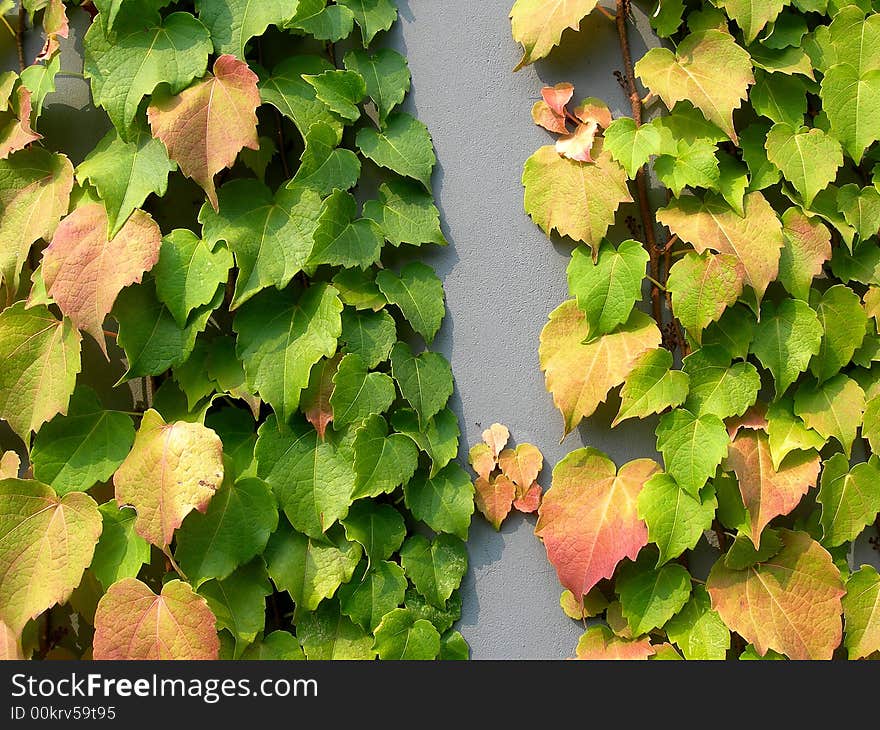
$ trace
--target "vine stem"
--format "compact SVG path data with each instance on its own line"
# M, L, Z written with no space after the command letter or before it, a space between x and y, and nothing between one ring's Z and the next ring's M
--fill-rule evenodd
M23 41L24 29L25 31L23 0L19 0L19 8L15 38L20 72L24 72L25 66Z
M657 284L660 280L660 261L661 255L657 243L653 218L653 212L648 199L645 165L636 172L635 182L637 193L637 200L645 241L645 245L649 253L651 289L652 314L659 327L663 325L660 288ZM633 65L628 36L627 22L630 6L630 0L616 0L616 11L615 18L619 44L624 64L624 77L626 84L626 91L631 105L632 117L637 128L642 125L642 101L637 90Z

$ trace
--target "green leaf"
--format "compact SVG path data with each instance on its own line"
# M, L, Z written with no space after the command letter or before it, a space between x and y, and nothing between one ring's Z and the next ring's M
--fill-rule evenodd
M287 184L288 189L300 186L325 196L336 190L348 190L356 186L361 170L361 164L356 154L348 149L338 147L342 137L339 130L321 121L313 123L305 135L305 148L300 159L300 164L291 182Z
M293 635L286 631L276 630L256 642L246 649L240 658L244 660L259 660L264 661L273 660L277 661L304 660L305 656L297 640Z
M353 307L357 310L366 310L379 311L387 304L387 300L381 292L375 282L375 273L372 269L365 271L358 269L343 269L333 277L332 284L338 290L340 298L344 304Z
M371 562L387 560L402 544L407 532L403 517L392 505L363 500L354 503L343 521L346 537L351 541L360 543Z
M783 547L783 543L778 531L768 528L761 533L760 548L756 549L750 536L744 533L737 535L728 551L723 558L725 566L733 570L741 570L766 561L778 554Z
M672 36L677 31L681 24L685 8L683 0L658 0L657 5L650 16L651 27L655 30L660 37L665 38Z
M803 420L807 427L816 431L826 439L834 437L848 456L858 428L861 424L866 405L864 392L858 384L842 373L820 384L808 383L800 386L795 395L794 411Z
M318 40L322 40L334 43L344 39L351 35L354 27L354 15L348 8L342 5L332 5L325 7L321 6L320 11L308 17L294 18L292 22L294 26L304 31Z
M714 254L706 250L702 255L689 252L670 268L666 289L671 293L673 313L698 344L701 340L703 330L711 323L719 320L727 307L735 303L742 291L743 281L743 271L736 257L728 254Z
M268 542L264 555L272 580L279 590L286 590L302 612L315 611L319 604L326 605L325 599L333 597L340 586L350 580L361 557L362 551L360 545L344 540L339 531L331 531L326 538L314 540L294 530L286 521L282 520Z
M810 59L802 49L789 47L779 50L772 49L757 43L750 46L749 52L753 66L771 73L780 73L790 75L799 74L813 80L813 70Z
M682 489L693 497L698 498L703 487L727 453L728 437L724 424L716 415L709 413L697 416L689 411L679 408L668 413L661 417L657 430L657 448L663 455L667 473L675 480Z
M363 128L358 132L356 143L361 153L381 167L387 168L403 176L412 178L422 183L427 190L431 191L431 177L436 160L430 135L425 125L407 113L397 112L390 115L381 131L368 127Z
M410 409L398 409L392 416L392 424L395 430L407 436L417 445L420 450L427 454L432 464L429 474L432 478L458 454L460 432L455 414L445 408L440 411L422 427L417 413Z
M235 294L230 307L235 310L264 288L271 286L283 288L310 258L322 202L317 192L302 187L282 188L273 196L266 186L255 180L234 180L222 186L219 192L219 212L206 203L199 213L205 245L213 250L221 240L235 255L235 262L239 270L236 281Z
M226 474L237 480L245 476L255 476L256 472L253 454L256 441L255 424L253 414L238 408L224 408L214 410L206 416L205 424L217 433L224 445L224 453L231 461L225 466Z
M720 150L717 154L719 162L719 174L718 189L722 196L739 215L745 215L745 195L749 188L749 176L747 167L733 156Z
M808 30L806 19L800 14L784 9L773 24L771 32L762 39L763 44L769 48L778 49L789 47L801 47L802 39Z
M163 143L151 137L144 125L139 125L133 133L131 141L127 142L112 128L76 169L76 178L80 185L89 183L95 187L107 210L108 233L111 238L118 232L133 211L141 207L151 193L163 198L166 192L168 176L177 169L177 165L169 159Z
M640 636L663 625L679 611L687 602L691 592L691 578L686 569L678 564L669 564L654 570L652 559L643 559L633 564L629 564L622 568L616 582L616 591L620 598L622 612L635 636Z
M583 18L591 12L597 4L596 0L555 0L549 3L542 0L517 0L510 12L513 39L523 46L523 57L514 70L518 71L525 66L547 56L555 46L559 45L562 34L567 29L577 30Z
M740 362L731 364L730 358L724 349L716 345L703 347L684 358L683 371L689 375L689 391L684 407L695 415L713 414L722 419L741 415L756 402L761 385L761 380L757 370L750 362Z
M402 102L410 88L411 80L410 73L406 59L393 49L383 48L372 54L362 50L353 50L346 53L343 62L347 69L359 73L366 85L366 93L376 106L380 123L384 123L391 111Z
M429 621L419 618L409 609L395 609L387 614L382 620L375 633L375 647L381 659L394 660L434 660L439 653L441 645L439 633Z
M621 404L617 415L612 423L612 427L629 418L644 418L652 414L661 412L670 407L674 408L679 406L685 401L688 391L689 378L687 374L672 368L673 359L670 351L663 348L659 348L646 353L629 375L621 391Z
M852 66L846 63L842 63L829 68L822 81L820 94L824 111L828 118L831 131L839 141L848 154L856 163L860 162L867 147L880 138L880 68L860 73Z
M836 139L826 134L820 129L797 128L790 125L777 123L770 130L765 145L768 159L779 168L786 179L792 184L802 197L806 206L810 207L816 195L835 179L838 169L843 163L842 149Z
M771 125L760 123L755 123L746 127L740 134L741 155L748 168L750 177L749 191L760 191L777 183L781 177L781 173L775 165L768 160L764 144Z
M24 302L18 302L0 312L0 412L0 416L25 443L29 442L30 432L40 430L41 425L58 414L66 414L80 368L81 336L67 318L59 322L45 305L26 309Z
M693 144L679 141L676 152L658 157L654 164L654 170L661 182L672 191L673 195L680 196L685 187L695 188L700 187L717 190L720 184L720 174L718 160L715 154L716 144L702 138Z
M821 505L820 523L823 529L822 543L827 547L834 547L853 540L869 525L873 523L880 511L880 493L876 488L880 480L880 458L873 456L868 461L857 464L850 470L848 457L838 452L824 462L817 502Z
M611 331L628 320L634 305L641 297L642 284L650 255L638 241L628 240L621 243L616 249L608 242L601 243L596 262L586 247L580 246L575 249L567 269L568 282L570 294L575 297L588 322L591 339Z
M171 95L178 94L194 80L204 75L212 48L208 29L193 16L184 12L176 12L162 19L155 10L144 13L133 11L117 16L112 34L108 34L102 23L93 23L84 37L84 75L90 80L94 102L105 109L123 139L132 139L132 123L144 96L151 94L161 84L166 84Z
M324 601L315 612L306 614L297 622L297 635L301 643L307 659L312 660L371 660L375 658L375 651L373 647L373 638L340 612L338 601Z
M199 18L210 31L215 54L231 54L245 61L245 49L251 38L263 35L270 25L281 25L291 17L291 5L277 0L265 0L256 3L249 0L196 0L196 8L199 14Z
M354 466L356 477L352 498L375 497L384 493L390 493L397 487L408 483L414 474L418 465L418 450L412 440L403 434L394 433L389 436L386 421L379 415L371 415L358 430L354 442Z
M463 636L457 631L449 631L441 636L440 660L459 660L461 661L470 659L470 648Z
M405 243L415 245L430 243L445 246L447 242L441 230L439 213L430 194L413 182L403 179L395 179L379 187L379 200L368 201L364 206L363 213L364 217L374 220L380 227L385 238L395 247Z
M213 251L209 245L187 229L176 229L163 238L158 261L152 271L155 281L157 297L166 307L180 327L185 327L191 311L211 302L219 286L227 281L229 271L233 264L232 256L226 248L220 247Z
M703 346L709 346L718 345L727 351L732 359L746 359L749 353L749 349L754 337L756 325L755 315L748 309L742 306L735 306L727 309L717 322L712 324L705 330L702 340Z
M755 40L768 23L773 23L788 0L722 0L718 3L726 12L729 17L734 20L742 31L746 44L750 43Z
M289 56L275 66L270 75L261 78L259 85L262 101L272 105L293 122L304 139L308 139L312 125L319 123L329 126L335 133L336 141L332 146L336 146L341 138L343 123L323 102L318 99L314 88L301 77L305 75L317 75L334 68L331 63L316 55Z
M379 561L368 566L366 562L361 562L361 568L355 574L350 582L339 589L340 610L367 631L374 632L387 613L395 609L403 603L407 582L403 569L395 563L384 561Z
M750 350L773 375L776 398L781 397L802 372L806 370L811 359L820 349L823 330L815 312L802 300L784 299L778 306L769 301L763 305L760 318Z
M383 413L390 407L396 396L396 392L392 378L384 373L369 372L362 358L355 354L347 354L340 361L337 372L333 378L334 387L330 400L334 415L334 428L338 429L348 424L359 422L371 415Z
M317 75L303 75L303 79L315 88L316 97L341 117L352 122L356 121L361 117L361 112L358 106L366 96L366 84L360 74L354 71L333 69Z
M392 348L397 339L396 325L392 317L386 311L372 312L361 312L346 308L342 314L342 324L341 337L345 351L360 356L363 360L367 368L373 368L388 359Z
M822 273L823 265L831 256L831 233L820 220L806 216L796 208L789 208L782 216L784 240L785 244L780 254L779 269L779 280L789 293L797 299L808 301L813 279Z
M135 431L130 417L123 413L104 410L96 394L88 386L79 385L71 397L66 416L58 415L43 427L34 439L30 457L36 479L49 485L60 495L74 491L86 491L98 483L107 482L128 454L134 441Z
M837 64L848 64L858 72L862 73L880 68L880 64L874 51L880 41L880 17L873 13L866 18L866 13L854 3L847 3L835 14L831 25L817 27L807 46L816 68L824 74ZM826 12L823 6L818 12Z
M794 415L794 402L792 396L786 396L770 404L767 411L767 431L769 439L769 446L774 469L778 471L783 460L792 451L801 450L808 451L812 449L820 450L827 440L811 429L807 428L801 419Z
M856 229L861 239L866 239L877 234L880 229L880 192L874 187L859 188L856 184L850 183L839 188L837 200L840 210L849 224Z
M868 320L858 295L843 285L835 285L821 294L815 291L811 293L811 303L824 330L820 348L810 363L810 370L820 382L832 377L851 361L853 354L861 345L865 335Z
M353 466L330 441L321 441L316 431L302 419L297 418L291 425L281 423L271 415L260 427L255 451L258 467L258 475L272 487L281 506L293 527L312 538L319 539L337 520L345 518L352 500L355 478Z
M420 594L435 606L442 609L454 590L458 588L467 568L467 552L463 542L452 535L438 535L431 541L421 535L416 534L407 539L400 551L401 564L407 576L412 582Z
M873 396L867 401L864 416L864 422L862 428L862 434L868 441L871 448L874 453L880 452L880 394Z
M192 353L198 333L204 330L213 311L222 301L224 293L223 287L218 287L211 302L195 310L191 315L185 327L180 327L166 306L158 299L154 279L145 276L143 283L125 288L119 293L111 313L120 325L117 342L125 351L128 368L122 379L126 380L147 375L158 375L173 366L184 362Z
M755 76L757 80L750 94L750 100L756 113L766 117L776 123L785 124L795 129L801 128L804 122L804 116L807 112L807 83L802 77L761 72Z
M880 607L880 576L874 566L862 565L860 569L852 574L846 584L847 591L842 601L845 618L845 632L844 645L848 650L848 656L850 660L865 658L880 649L880 628L878 620L878 607Z
M335 354L341 329L342 304L333 288L325 284L318 284L308 288L296 299L290 293L270 289L251 299L236 315L233 326L238 335L237 353L244 364L248 385L273 407L282 422L287 421L298 406L301 392L308 384L311 367L322 357L330 357Z
M133 508L118 508L114 499L99 506L103 527L99 541L96 546L90 569L106 592L113 583L124 578L137 576L142 566L150 561L150 544L134 532L134 525L137 514Z
M412 406L418 415L420 423L424 425L443 409L453 392L453 381L451 368L443 356L437 353L426 351L415 357L407 343L399 342L393 346L390 356L393 376L403 396Z
M705 530L711 527L717 505L713 487L707 484L701 491L700 499L696 499L680 488L673 478L662 472L651 477L645 484L638 497L638 517L646 523L648 530L648 539L659 547L658 566L681 555L684 551L694 548Z
M651 156L676 154L677 146L672 133L668 127L652 124L644 124L637 127L633 119L625 116L614 120L604 133L604 145L614 160L621 164L630 178L634 178L638 170L647 163Z
M355 219L357 214L357 204L353 196L341 190L334 190L332 194L324 200L314 235L314 243L307 263L312 267L324 264L349 268L357 266L365 269L379 260L381 249L384 242L380 228L374 221L367 218Z
M424 522L435 531L455 534L463 540L467 539L468 530L474 509L473 499L474 488L466 472L453 461L431 477L417 473L404 487L405 503L415 517Z
M748 86L754 82L749 54L737 44L730 34L718 30L704 30L687 36L678 46L676 53L664 48L653 48L635 64L635 72L648 89L659 95L670 110L678 101L688 100L733 140L737 141L732 118L733 111L746 99Z
M387 301L397 306L414 330L420 334L428 344L432 342L445 315L444 297L442 283L430 267L419 262L412 262L403 267L399 275L388 269L380 270L376 276L376 283Z
M364 47L368 47L378 32L389 30L396 20L398 11L393 0L339 0L339 4L348 8L352 13L360 28Z
M695 585L692 590L691 597L683 609L666 624L664 628L670 640L676 644L687 660L724 660L731 643L730 632L718 614L711 607L709 594L702 585Z
M831 270L835 276L845 282L855 281L860 283L872 285L880 285L880 247L873 241L859 241L851 254L844 246L835 247L831 259Z
M46 63L36 63L24 69L20 75L22 86L30 91L34 118L39 119L42 114L44 104L47 97L56 91L56 78L61 69L61 59L60 54L56 54Z
M176 533L177 538L175 556L188 578L197 582L206 578L225 579L237 568L262 553L270 536L278 526L278 509L275 497L267 484L259 479L247 478L235 481L228 476L212 498L204 515L197 511L190 513Z

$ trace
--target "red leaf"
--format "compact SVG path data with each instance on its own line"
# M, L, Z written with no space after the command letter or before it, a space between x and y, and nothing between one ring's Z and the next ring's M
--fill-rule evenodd
M565 117L565 107L570 101L573 95L574 87L571 83L559 83L552 87L543 87L541 93L544 101L557 116Z
M513 506L519 511L523 513L532 513L538 510L541 504L542 492L542 487L536 482L514 500Z

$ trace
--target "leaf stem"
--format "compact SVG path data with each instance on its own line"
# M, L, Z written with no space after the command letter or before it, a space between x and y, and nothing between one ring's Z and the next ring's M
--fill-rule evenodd
M615 21L616 17L615 15L601 5L597 5L596 7L600 12L603 15L610 20Z
M184 572L181 569L174 559L170 551L170 546L165 546L162 551L168 561L174 570L183 580L188 582L188 579Z

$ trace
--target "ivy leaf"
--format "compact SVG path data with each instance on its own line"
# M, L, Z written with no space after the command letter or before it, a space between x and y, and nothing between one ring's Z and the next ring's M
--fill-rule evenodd
M375 632L375 647L381 659L392 660L434 660L439 653L441 646L440 634L429 621L417 617L415 613L408 609L395 609L385 615Z
M714 345L701 348L684 358L683 371L689 375L689 391L684 407L696 415L713 414L722 419L741 415L756 402L761 383L757 369L749 362L730 363L730 358L721 347Z
M171 94L178 94L194 80L204 74L212 47L208 30L189 13L176 12L162 19L156 11L122 13L114 19L112 33L100 22L92 23L84 39L84 74L90 82L94 102L105 109L122 138L128 140L133 137L132 123L144 96L152 94L160 84L167 84Z
M781 652L793 659L830 659L841 638L841 596L845 593L840 574L829 553L805 533L780 530L784 547L778 554L766 562L741 570L730 570L719 559L713 567L706 585L714 608L727 626L755 646L757 653L763 657L769 650Z
M175 532L192 509L204 512L223 480L222 444L215 432L199 423L176 422L166 423L157 411L150 409L144 414L131 451L113 477L117 502L120 507L132 505L138 513L135 529L140 536L161 548L169 545Z
M338 601L324 601L313 613L306 614L296 623L297 635L301 643L307 659L312 660L373 660L376 655L373 645L373 638L346 616L341 614ZM339 6L328 6L327 10L337 7L344 9Z
M795 129L801 128L807 109L807 100L808 86L805 78L777 73L769 74L760 71L756 76L756 83L750 94L750 100L756 113L766 117L776 123L783 123Z
M823 529L822 543L828 547L834 547L855 540L865 527L874 522L880 509L880 498L875 487L880 481L880 459L874 456L850 469L848 459L840 452L825 461L817 500L821 506L820 523Z
M324 200L314 237L312 250L308 260L309 267L325 264L350 268L358 266L364 269L378 261L384 241L381 230L375 222L367 218L356 219L357 211L357 204L353 196L341 190L334 190L329 197Z
M779 262L779 279L788 292L797 299L808 301L810 289L813 279L822 273L823 264L831 258L831 235L829 230L820 220L806 216L796 208L789 208L782 216L784 243Z
M878 446L880 446L880 393L867 401L864 416L864 422L862 428L863 437L867 439L872 450L875 454L879 451Z
M28 442L30 432L39 430L41 425L58 414L66 415L69 400L75 386L76 376L80 371L81 336L68 319L59 321L44 305L25 310L25 302L17 302L0 313L0 415L23 441Z
M771 129L765 143L768 159L779 168L784 176L801 195L807 208L811 205L816 195L835 179L838 169L843 163L842 149L836 139L826 134L820 129L796 128L788 124L777 123Z
M90 569L106 592L112 584L123 578L131 578L136 577L142 566L150 561L150 544L133 531L137 513L131 508L119 509L114 499L103 504L98 508L101 514L103 526L99 542L96 546Z
M815 451L806 451L791 455L775 470L772 463L767 435L763 431L746 429L739 432L728 448L727 467L736 474L744 504L750 516L750 537L756 549L760 547L762 531L767 524L777 516L789 514L799 503L810 487L815 485L818 477L820 461Z
M536 482L537 478L543 467L543 456L539 449L530 443L521 443L514 449L508 448L499 453L498 460L502 473L516 485L519 493L524 493Z
M210 30L215 54L230 54L244 61L246 46L251 38L263 35L270 25L280 26L291 17L291 10L289 4L278 2L265 2L253 3L248 0L195 0L200 21Z
M328 126L335 134L334 148L342 137L343 122L321 101L317 99L315 89L302 78L303 75L317 75L334 68L327 60L315 55L301 55L286 58L273 68L272 73L260 79L259 89L262 101L272 105L293 122L304 139L308 138L312 126L321 123Z
M278 525L278 510L275 497L266 483L258 479L244 478L234 482L228 474L223 483L217 490L204 514L194 511L184 521L176 534L175 556L189 579L198 582L206 578L225 580L236 569L262 553L270 536Z
M553 396L554 403L563 415L565 436L575 429L582 419L591 415L605 398L610 390L624 381L637 365L644 353L660 346L660 333L652 319L636 309L622 327L587 344L583 344L590 334L586 318L575 300L568 300L552 312L541 334L539 355L547 389Z
M458 588L467 568L467 552L463 542L452 535L438 535L431 541L421 535L416 534L407 539L400 551L401 564L406 574L421 595L437 608L443 608L454 590Z
M778 73L790 75L798 74L813 80L813 68L809 57L803 49L790 47L779 50L769 48L759 43L750 45L749 52L753 66L769 73Z
M399 246L405 243L418 246L424 243L431 243L445 247L447 242L441 230L439 213L430 194L413 182L402 179L396 179L382 185L379 190L379 200L366 202L363 209L364 217L374 220L380 227L385 238L394 246Z
M680 140L675 153L659 156L654 163L655 172L662 183L671 190L676 197L680 196L685 187L702 187L715 190L720 187L720 175L718 159L715 154L716 145L709 140L699 139L693 145Z
M356 154L350 150L338 147L341 140L341 131L323 122L314 122L305 135L305 148L300 159L300 164L292 180L286 187L290 189L300 186L324 196L328 195L335 190L348 190L356 185L361 171L361 164Z
M794 405L792 396L787 396L770 404L767 411L767 430L773 469L778 471L784 458L793 451L799 450L808 451L812 449L821 450L827 440L808 427L795 415L793 409Z
M59 498L51 488L36 481L13 479L0 480L0 520L4 526L0 542L0 619L13 634L18 636L26 623L54 605L65 602L80 582L83 572L91 562L102 527L101 515L94 500L84 493L74 492Z
M860 569L852 574L847 581L846 594L842 600L845 619L845 632L844 644L848 650L849 660L864 658L880 649L880 578L876 569L868 565L862 565Z
M577 30L582 19L592 11L597 4L596 0L552 0L548 3L541 0L517 0L510 13L513 38L523 46L524 55L514 71L516 71L548 55L553 48L559 44L562 34L567 29Z
M617 415L612 423L612 427L629 418L641 418L681 405L687 397L689 381L689 376L685 373L672 368L673 359L670 351L663 348L648 351L628 376L621 392L621 404Z
M856 350L860 347L865 336L868 319L857 294L843 285L835 285L821 294L814 292L811 296L811 303L823 328L824 332L819 350L810 362L810 369L813 374L821 382L835 375L850 362Z
M703 202L692 195L675 199L665 208L658 211L657 219L683 240L691 244L701 253L710 248L720 254L729 254L737 257L742 266L744 283L752 287L759 303L767 287L777 276L780 251L784 244L781 224L772 208L760 192L753 192L746 195L744 201L745 216L738 215L726 202L709 194Z
M338 429L348 424L359 422L371 415L383 413L390 407L396 396L393 378L383 373L369 372L363 360L359 355L347 354L341 360L333 380L335 386L329 400L334 414L334 428Z
M212 251L206 242L187 229L175 229L162 239L157 262L152 271L155 281L157 298L164 304L179 326L185 328L192 311L211 302L219 286L227 281L229 271L233 264L232 254L222 246Z
M602 243L595 264L586 247L580 246L574 250L567 271L569 290L572 296L576 297L579 308L586 314L591 339L610 332L628 320L634 305L641 297L641 290L649 257L648 253L638 241L628 240L621 243L616 249L608 242Z
M823 330L816 314L804 301L793 299L785 299L777 306L769 301L762 306L761 315L750 350L773 375L777 399L783 395L800 373L805 371L813 356L820 351Z
M753 42L768 23L773 23L786 3L786 0L723 0L719 4L731 19L735 21L742 31L746 44Z
M165 659L210 660L219 658L219 642L215 627L216 621L204 598L195 593L189 585L179 580L173 580L163 585L161 593L157 595L145 584L134 578L126 578L112 585L99 602L95 616L94 658L100 660L148 660Z
M646 86L661 98L670 110L679 101L688 100L736 143L737 138L732 119L733 112L747 97L748 86L754 83L749 54L737 44L730 34L718 30L704 30L689 35L679 44L676 53L664 48L650 49L635 66L635 72Z
M541 538L562 585L573 593L580 606L584 597L601 579L611 577L617 564L626 556L634 561L640 549L648 543L648 530L637 514L637 501L644 485L660 468L651 459L640 459L628 463L618 471L613 462L600 452L591 448L582 448L569 453L553 470L553 485L546 493L539 509L539 517L535 532Z
M262 640L258 640L244 651L241 657L242 660L259 660L263 661L272 660L278 661L293 660L304 660L305 656L296 638L287 631L277 630L265 636Z
M272 487L285 514L294 528L314 539L319 539L336 521L345 517L352 500L355 478L353 466L335 446L327 441L321 441L316 431L302 419L296 419L290 426L270 416L259 428L255 452L258 476Z
M391 505L361 500L352 505L347 516L343 521L346 536L348 540L360 543L372 563L386 560L401 547L407 532L404 520L400 513Z
M109 480L131 449L135 436L131 418L123 413L104 410L96 394L88 386L79 385L72 395L66 415L57 416L44 426L35 437L30 457L36 479L51 486L60 495L76 491L86 491L96 484Z
M339 586L350 580L361 557L362 551L359 544L345 540L340 531L331 530L326 537L315 540L295 530L283 519L278 528L272 535L264 553L270 576L279 590L286 590L302 612L313 612L326 599L334 596Z
M698 499L702 489L726 455L728 448L728 435L724 424L715 414L707 413L699 416L679 407L661 417L657 430L657 448L662 453L667 472L685 492Z
M345 351L361 356L368 368L374 368L389 358L393 346L397 339L396 324L391 316L386 311L372 312L360 312L344 309L342 316L342 327L341 338L345 345Z
M460 432L455 415L449 409L445 408L440 411L422 427L417 413L410 409L398 409L392 416L392 424L395 430L409 437L430 459L432 464L429 476L433 477L457 455L458 451Z
M106 342L102 327L105 317L111 310L118 294L124 287L141 282L144 273L150 270L158 260L161 243L161 233L158 226L150 216L142 211L133 213L115 236L110 237L107 216L103 204L91 203L78 207L58 225L50 245L43 252L42 274L48 294L77 328L92 335L106 356Z
M76 178L80 185L90 184L94 186L106 208L110 236L115 236L131 214L143 204L151 193L161 197L166 194L168 175L176 170L176 164L170 161L164 147L160 141L153 139L144 127L138 126L130 141L126 141L112 128L76 169Z
M765 562L779 553L783 546L783 542L777 530L767 529L762 533L760 548L755 548L747 531L738 533L723 559L726 567L734 570L738 570L752 566L758 563Z
M748 168L750 176L749 191L760 191L777 183L781 177L781 173L777 167L767 159L764 143L770 128L770 124L754 123L744 128L740 135L740 141L741 155Z
M384 48L372 53L358 49L346 52L343 62L346 69L356 72L362 77L366 85L366 93L376 106L380 123L384 123L391 111L401 103L410 89L411 77L406 58L392 49Z
M731 643L730 632L716 611L712 610L709 595L704 586L694 584L689 601L664 627L669 639L675 643L682 652L686 660L724 660Z
M443 356L437 353L426 351L415 357L407 343L399 342L393 346L390 357L392 373L402 395L412 406L418 415L419 421L423 426L443 409L453 392L453 382L451 368Z
M190 316L188 324L184 327L179 326L167 308L157 297L153 280L147 276L142 284L128 287L120 292L114 305L112 314L119 324L117 344L125 350L128 368L122 380L128 380L140 376L161 374L171 367L182 363L188 359L194 348L197 334L204 330L213 311L222 301L225 291L219 286L211 302L199 308Z
M356 572L351 581L340 588L339 595L341 612L349 617L367 631L374 632L386 614L396 609L404 600L407 583L403 570L398 564L382 560L368 566L366 562L361 562L361 568Z
M282 422L287 421L298 406L301 392L308 384L311 367L323 357L331 357L336 353L337 340L341 332L341 316L342 306L335 289L325 284L308 287L296 300L289 293L270 289L251 299L237 313L232 327L238 335L237 352L244 365L248 383L275 411Z
M735 303L742 291L743 281L743 269L736 257L726 254L713 254L705 250L702 255L688 253L670 268L666 289L671 293L673 311L681 323L697 343L701 342L703 330L711 323L719 320L725 309Z
M660 548L660 556L657 561L658 566L678 557L686 550L693 550L705 530L711 528L717 504L713 487L709 484L701 490L699 499L695 499L676 484L671 476L662 473L653 475L647 482L639 495L638 509L640 517L648 527L648 539Z
M594 163L582 163L560 156L553 145L543 146L526 161L521 181L525 188L525 210L548 236L555 230L561 235L589 245L595 256L620 204L632 202L624 169L613 160L609 152L603 150L598 140L592 150Z
M795 395L795 412L804 422L807 427L817 431L824 439L835 438L841 446L846 454L850 454L857 430L861 423L866 406L865 393L857 383L842 373L821 384L805 384L799 387Z
M418 449L411 439L402 434L392 433L389 437L387 424L381 415L370 415L358 430L354 442L354 466L356 477L352 498L375 497L384 493L391 493L396 487L408 483L413 476L418 465Z
M582 660L596 660L600 661L615 660L646 660L655 654L655 649L647 637L635 640L628 640L615 636L608 627L600 624L588 628L578 641L576 652L576 658Z
M500 530L501 524L511 511L516 495L517 487L509 478L502 474L495 476L479 476L474 483L475 493L475 506L496 531Z
M431 477L417 473L404 487L405 502L415 518L424 522L436 532L450 533L466 540L474 508L474 488L467 474L457 463L452 462Z
M604 132L604 145L614 160L621 164L630 178L635 178L637 172L652 156L677 153L677 145L671 130L667 127L651 124L636 126L634 120L628 117L621 117L613 121Z
M847 222L856 229L861 239L866 239L877 234L880 229L880 191L873 187L860 188L855 184L851 183L838 188L838 205Z
M354 71L333 69L317 75L303 75L303 79L315 88L316 97L342 118L352 122L356 121L361 117L361 112L358 106L366 96L366 84L360 74Z
M170 158L177 162L183 175L191 178L204 189L213 208L216 212L219 207L213 176L222 169L231 167L242 148L259 149L256 110L261 102L257 84L258 78L245 63L229 55L222 55L214 62L213 75L207 74L198 82L176 95L159 92L154 95L148 110L148 118L153 136L162 141Z
M379 32L389 30L397 18L397 8L393 0L339 0L339 4L348 8L353 15L360 28L364 47L368 47Z
M421 334L428 345L432 342L445 315L444 293L441 281L430 267L419 262L409 262L398 274L388 269L380 270L376 276L376 283L388 302L395 304L417 333Z
M50 153L42 148L32 148L18 153L5 160L0 160L0 247L0 278L8 290L17 291L19 284L19 277L33 243L39 239L50 240L62 216L67 213L73 181L73 166L64 155Z
M616 582L616 590L620 598L621 610L635 636L639 636L663 625L681 609L688 600L691 590L691 581L689 573L683 566L674 563L666 565L656 570L652 567L653 559L643 559L635 563L628 564L621 570Z
M840 63L828 69L822 80L820 94L823 110L827 116L831 130L849 156L859 164L866 149L880 138L880 102L877 97L880 92L880 70L876 69L861 72L847 63Z
M329 400L334 388L333 378L336 373L342 354L338 353L331 358L323 358L310 370L309 384L303 392L300 399L300 409L305 417L318 433L320 439L324 441L327 427L333 420L333 410Z
M388 117L381 132L369 127L362 128L357 134L356 145L363 155L381 167L387 168L403 176L412 178L422 183L427 190L431 191L431 177L436 160L430 135L424 124L407 113L395 112Z

